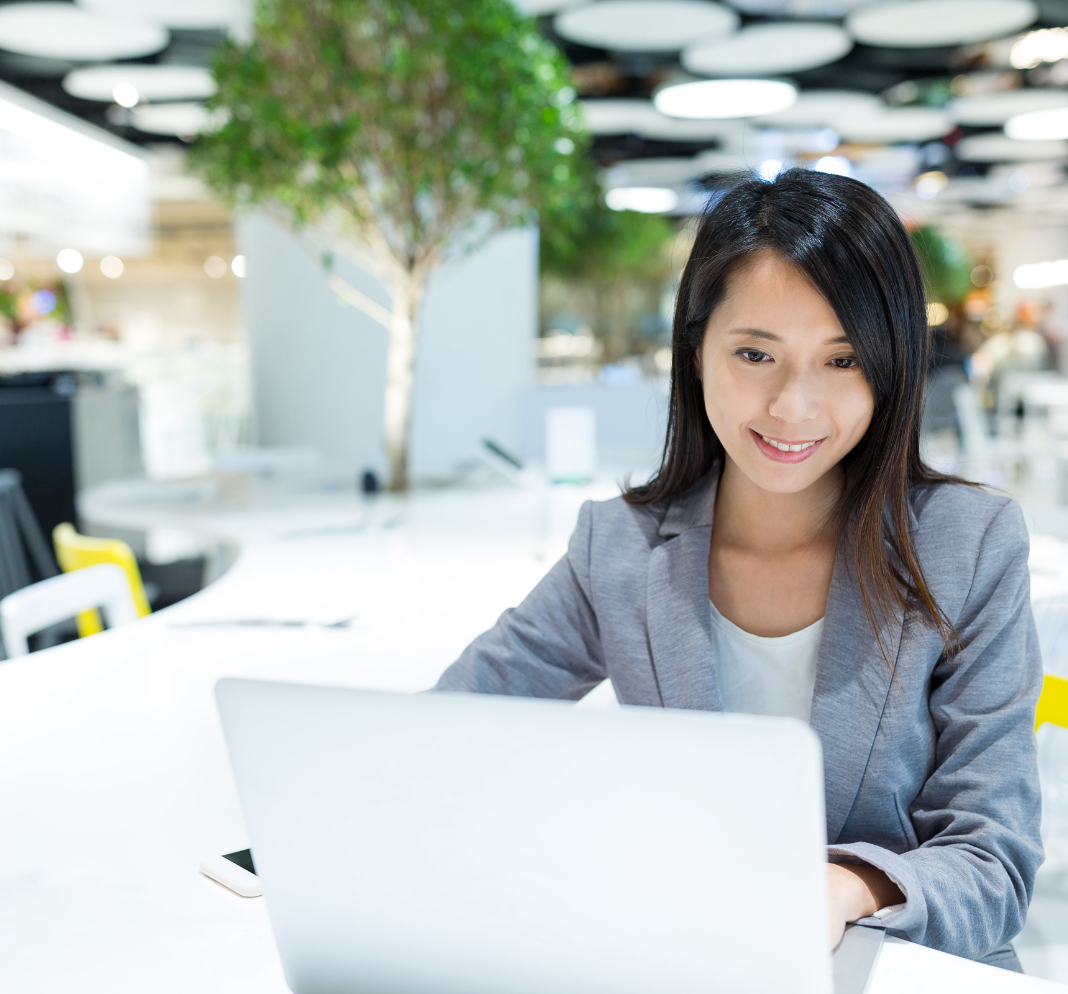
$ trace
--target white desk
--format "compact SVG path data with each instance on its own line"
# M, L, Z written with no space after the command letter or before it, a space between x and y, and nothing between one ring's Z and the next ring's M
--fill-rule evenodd
M214 683L222 674L411 690L429 686L469 640L526 592L561 551L581 499L606 495L605 487L541 492L440 493L367 505L342 495L269 500L248 511L226 503L121 507L105 498L88 504L89 516L127 525L189 522L242 543L240 559L223 578L196 597L127 627L0 665L0 990L12 993L286 994L262 899L241 899L196 872L201 857L245 847L247 841L211 696ZM1059 985L998 971L907 944L887 946L871 994L966 989L979 992L1063 990ZM246 618L330 620L354 614L357 620L347 629L201 626L204 621Z

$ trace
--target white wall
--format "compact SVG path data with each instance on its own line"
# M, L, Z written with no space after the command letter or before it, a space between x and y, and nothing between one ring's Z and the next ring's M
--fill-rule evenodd
M1017 303L1023 299L1051 305L1050 323L1064 331L1068 331L1068 287L1054 287L1035 289L1019 289L1013 282L1013 273L1017 266L1068 258L1068 233L1061 225L1049 226L1010 224L998 231L996 239L998 283L997 301L1006 318L1011 324ZM1060 363L1062 372L1068 373L1068 343L1060 348Z
M373 468L382 473L386 464L381 436L386 331L359 311L340 305L328 287L319 259L290 233L260 213L239 220L236 240L249 265L243 293L251 356L257 440L262 444L315 446L331 464L347 472ZM475 254L450 264L432 276L422 312L420 350L417 362L410 457L413 479L444 478L478 457L481 437L489 436L509 448L517 444L518 398L533 380L533 340L537 332L537 231L524 230L502 233ZM373 278L338 259L337 269L351 284L385 305L389 298Z
M545 460L545 416L549 407L591 407L595 411L598 469L608 472L642 472L657 464L664 444L668 406L668 384L666 378L658 380L647 378L635 384L616 386L594 383L575 385L541 385L526 391L520 403L520 428L517 453L524 459Z
M482 250L461 261L447 265L432 276L422 318L420 351L416 373L411 456L414 477L441 477L453 472L457 464L479 457L482 437L489 437L512 450L518 442L519 397L534 382L538 308L537 230L528 229L506 232L493 238Z

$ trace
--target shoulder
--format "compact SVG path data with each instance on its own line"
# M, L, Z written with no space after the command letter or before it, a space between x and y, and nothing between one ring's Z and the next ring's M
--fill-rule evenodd
M567 559L579 583L587 590L594 577L620 579L628 576L636 578L644 575L651 549L659 542L658 533L660 521L656 507L635 507L626 503L621 496L609 500L585 502L580 509L577 522L568 546Z
M1026 534L1021 507L1013 498L981 488L953 482L939 482L915 487L911 494L911 504L917 523L923 530L940 529L945 536L985 534L991 527L999 531L1022 529Z
M915 520L915 538L919 554L927 569L955 571L962 576L971 576L985 564L994 569L1011 559L1026 559L1029 545L1027 530L1020 505L1010 497L979 488L951 482L939 482L915 488L910 497Z
M580 511L577 530L586 530L591 537L611 537L615 542L634 543L647 548L659 543L659 530L667 510L667 503L645 506L635 506L626 502L621 495L608 500L586 502Z

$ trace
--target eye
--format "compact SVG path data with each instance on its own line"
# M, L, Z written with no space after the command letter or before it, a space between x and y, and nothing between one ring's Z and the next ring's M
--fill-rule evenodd
M850 369L858 367L858 361L855 356L843 356L841 357L837 357L831 360L832 365L839 369Z
M769 355L761 350L751 349L744 349L734 353L744 358L748 362L752 364L758 364L771 359Z

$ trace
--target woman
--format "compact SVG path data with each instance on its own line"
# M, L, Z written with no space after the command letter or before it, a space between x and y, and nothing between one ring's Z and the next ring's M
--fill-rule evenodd
M850 921L879 925L921 944L1018 970L1010 940L1022 928L1041 854L1033 718L1042 672L1029 600L1028 538L1016 503L931 471L920 459L918 441L929 345L922 281L909 237L891 207L869 187L844 177L791 169L772 183L742 182L704 217L681 282L675 315L668 437L660 470L651 482L609 502L584 504L567 554L524 601L474 642L440 679L439 689L577 700L607 676L623 704L789 715L811 722L824 750L832 945Z

